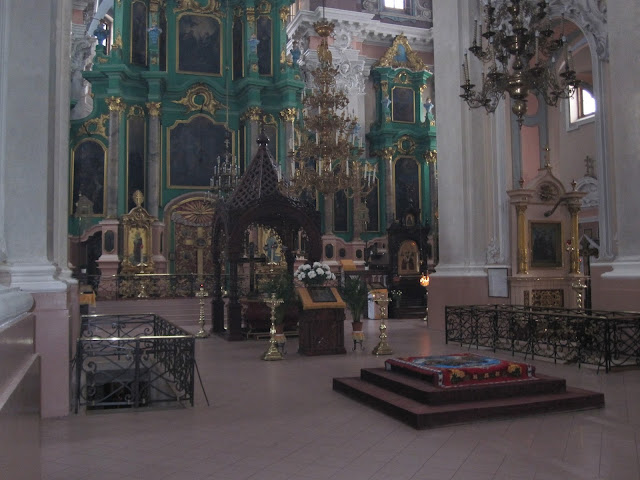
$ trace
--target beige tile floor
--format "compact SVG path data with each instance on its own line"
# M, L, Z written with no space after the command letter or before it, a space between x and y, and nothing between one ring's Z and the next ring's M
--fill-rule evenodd
M565 377L570 385L605 392L606 406L602 409L504 419L419 431L331 390L333 376L357 376L361 367L383 366L384 358L370 354L377 341L378 321L366 321L366 349L344 355L307 357L297 354L297 339L289 339L285 361L267 362L259 360L267 345L266 340L230 343L216 337L197 341L197 362L210 403L208 407L198 384L195 407L148 411L83 414L43 421L41 438L42 478L46 480L160 480L523 480L639 480L640 410L640 370L597 374L593 369L534 360L538 372ZM454 353L466 348L444 343L444 332L430 330L421 320L389 320L389 343L396 355ZM198 325L183 325L195 334Z

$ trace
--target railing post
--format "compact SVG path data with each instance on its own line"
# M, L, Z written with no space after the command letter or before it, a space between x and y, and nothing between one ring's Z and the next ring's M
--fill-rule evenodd
M75 360L76 378L76 388L74 413L78 413L80 401L81 389L82 368L84 355L83 350L83 343L81 339L77 340L76 356Z
M605 350L604 354L605 358L605 373L609 373L611 367L612 359L612 347L611 349L612 343L612 331L610 323L611 321L610 317L605 317L604 322L605 320Z
M139 398L139 385L140 363L140 340L136 339L135 343L134 354L134 377L132 390L133 396L134 408L138 408L140 399Z

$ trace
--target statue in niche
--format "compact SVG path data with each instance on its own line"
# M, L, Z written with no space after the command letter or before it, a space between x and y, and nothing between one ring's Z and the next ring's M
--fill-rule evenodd
M98 39L98 44L106 48L106 40L108 37L110 32L104 20L100 20L98 27L94 30L93 35Z
M292 47L290 54L291 53L292 60L294 65L297 65L301 55L301 51L299 47L298 41L294 41Z

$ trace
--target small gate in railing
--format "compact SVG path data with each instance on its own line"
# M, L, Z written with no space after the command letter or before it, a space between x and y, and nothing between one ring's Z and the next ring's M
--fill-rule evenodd
M74 409L76 414L82 405L89 409L101 409L131 407L135 408L170 402L189 403L193 406L194 397L195 337L187 332L154 314L140 315L92 315L83 317L81 335L77 342L77 348L73 363L74 373Z
M614 366L640 365L640 312L621 312L507 305L473 305L469 306L446 306L445 314L446 341L498 350L505 350L531 357L544 357L568 363L589 364L605 368L606 373Z

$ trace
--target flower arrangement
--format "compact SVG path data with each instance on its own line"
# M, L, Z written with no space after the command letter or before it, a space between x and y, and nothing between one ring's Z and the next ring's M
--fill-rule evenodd
M294 275L294 277L306 286L322 285L326 281L335 280L336 276L331 271L328 265L318 262L314 262L313 265L307 264L300 265Z

